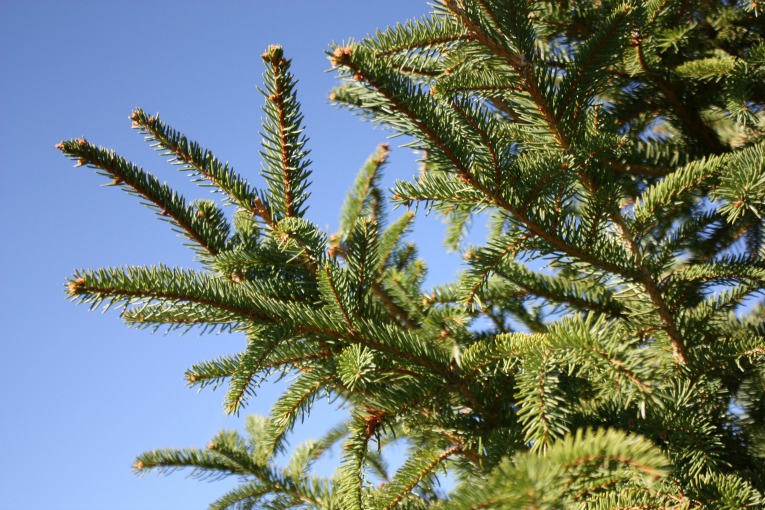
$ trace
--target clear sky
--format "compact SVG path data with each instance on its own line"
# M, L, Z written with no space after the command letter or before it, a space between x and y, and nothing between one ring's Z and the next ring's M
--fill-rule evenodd
M335 81L324 53L330 42L358 36L429 11L424 0L284 1L62 1L0 0L0 155L4 180L0 205L2 244L0 251L2 328L0 332L0 436L3 442L0 466L0 510L201 509L226 490L227 484L201 482L180 476L136 478L130 469L135 455L148 448L202 446L222 427L241 428L241 420L223 415L221 392L199 394L185 387L182 373L192 363L244 348L239 336L155 335L126 328L115 313L99 314L65 301L62 285L75 268L163 263L185 267L192 265L192 252L149 210L116 188L98 188L105 180L86 168L75 168L53 148L60 139L82 136L113 149L194 197L206 196L207 191L185 184L184 176L162 161L130 127L128 116L134 107L161 113L163 120L204 145L260 185L258 149L262 96L256 91L262 70L260 55L268 44L281 43L293 62L314 162L309 217L334 231L343 197L362 162L387 135L346 112L332 108L325 99ZM416 237L431 268L431 283L446 281L453 276L455 259L439 256L441 231L436 220L419 220ZM416 158L405 149L395 149L387 170L388 182L416 174ZM245 411L266 413L276 393L266 388ZM326 411L298 433L299 440L337 417Z

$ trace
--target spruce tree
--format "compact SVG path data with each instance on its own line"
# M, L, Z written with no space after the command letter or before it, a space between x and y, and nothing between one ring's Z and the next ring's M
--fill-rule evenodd
M76 302L121 306L122 317L130 326L240 332L248 338L245 352L195 364L185 373L190 387L226 386L225 411L238 414L262 381L288 376L292 382L267 417L249 416L245 435L225 430L200 449L159 449L139 455L136 472L190 470L200 476L240 476L242 484L213 503L210 508L462 508L723 509L765 507L765 165L765 26L755 1L649 0L443 0L430 15L330 48L327 54L341 81L330 100L409 138L408 145L425 153L420 174L386 192L379 183L388 148L382 145L364 165L346 199L336 235L326 235L306 214L311 165L290 63L277 45L264 52L262 180L254 183L157 117L136 109L132 125L172 162L223 198L191 202L134 164L81 138L57 146L79 165L91 167L154 209L195 249L202 268L120 267L76 271L66 289ZM446 247L464 252L464 270L454 283L424 289L425 265L407 236L417 206L443 215L449 225ZM292 449L284 463L289 434L318 398L327 395L347 408L350 418L321 437ZM342 461L334 477L312 475L311 464L334 445L342 445ZM384 451L395 439L406 441L408 457L396 472L388 472ZM464 235L471 221L486 220L490 233L482 246L467 246ZM412 209L393 221L385 213L390 202ZM455 481L453 491L438 486L445 472Z

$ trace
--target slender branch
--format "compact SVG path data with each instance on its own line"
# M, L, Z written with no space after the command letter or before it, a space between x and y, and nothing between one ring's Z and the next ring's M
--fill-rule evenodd
M437 456L429 463L425 467L418 476L410 481L394 498L389 504L385 506L385 510L389 510L397 506L404 496L410 492L420 481L424 476L435 468L439 464L449 457L463 451L463 446L459 445L454 445L441 453Z
M107 172L115 178L114 184L123 184L134 190L141 196L155 204L160 211L161 215L169 217L195 242L214 256L218 254L218 250L209 244L205 238L183 217L175 213L169 203L164 203L151 189L151 184L158 186L169 194L174 192L165 184L160 185L158 180L152 175L144 172L131 163L124 163L130 167L131 171L143 176L145 180L134 178L135 174L123 172L117 162L125 160L119 159L93 158L90 152L99 150L84 139L76 141L76 147L68 143L66 147L62 144L58 144L57 148L79 158L77 166L91 165Z
M689 357L687 349L683 341L674 319L673 315L666 302L663 298L660 290L647 269L643 267L642 273L640 281L646 289L653 304L657 307L657 311L669 337L673 353L673 357L677 363L685 365L689 362Z
M377 282L374 282L371 288L374 293L384 304L392 316L403 321L406 326L411 329L417 328L418 326L409 316L407 312L394 302L385 292Z
M435 37L427 41L419 41L415 44L404 44L397 46L388 47L383 50L379 50L375 52L375 57L381 57L396 53L418 49L423 47L462 41L471 40L471 36L468 34L461 34L463 35L451 36Z
M332 277L329 266L325 266L324 270L333 295L335 301L340 309L345 320L347 324L351 331L355 332L356 329L347 312L341 300Z
M558 303L567 303L575 307L582 309L595 311L610 315L613 317L620 317L623 315L621 309L610 309L602 303L593 301L589 301L580 297L565 295L554 294L541 287L533 287L507 277L500 268L496 273L500 276L502 276L520 288L524 289L524 293L519 293L518 297L532 295Z
M293 216L293 199L291 185L289 145L287 138L287 125L285 117L284 97L284 93L282 80L283 60L271 59L270 61L274 75L275 94L269 97L276 105L278 116L280 144L285 198L285 215L288 217Z
M644 394L649 395L652 393L651 389L644 383L636 377L632 371L624 365L624 363L617 359L613 358L606 352L597 348L593 348L594 352L616 367L619 372L624 374L627 378L639 387L639 388Z
M687 351L669 309L652 277L640 259L640 251L633 236L629 232L620 212L612 213L612 219L629 247L632 254L636 259L638 270L633 272L611 264L607 268L603 261L593 261L594 265L598 265L604 269L640 282L646 289L653 302L668 333L676 361L685 365L688 361ZM455 0L443 0L446 5L476 34L476 38L497 55L503 58L514 67L521 76L526 90L534 101L553 135L564 150L568 149L570 144L565 132L560 129L550 107L538 89L532 73L532 68L517 55L510 53L495 40L483 32L467 15L462 9L456 8ZM581 171L580 176L587 188L594 192L596 187ZM540 237L547 240L553 236L540 228ZM528 226L527 222L515 212L516 217ZM571 247L560 251L571 254ZM705 126L699 118L698 126ZM480 191L489 192L484 186Z
M638 469L658 479L662 476L662 474L649 465L639 462L629 457L613 456L609 456L605 454L595 454L581 457L570 463L565 465L564 469L568 470L574 467L589 463L597 462L601 462L606 459L625 464Z
M471 117L461 106L454 101L450 101L450 104L454 110L458 112L471 126L479 135L490 154L494 171L494 185L496 189L501 189L501 171L497 155L492 144L488 138L485 132L481 129L476 120Z
M524 235L504 248L502 252L489 267L485 268L481 273L481 276L478 283L472 288L466 303L469 305L473 303L475 297L486 278L490 276L489 273L493 272L498 265L501 264L503 258L508 254L515 254L519 246L529 239L530 236Z
M68 293L74 297L86 294L92 294L102 298L111 297L129 299L134 298L158 300L186 301L208 306L263 323L274 323L274 318L256 311L232 306L221 300L214 300L209 298L169 291L133 290L89 284L86 279L80 277L68 284Z
M523 87L532 99L548 128L561 147L566 147L570 144L567 135L558 128L553 108L549 104L536 83L533 72L534 67L532 63L526 61L525 57L508 51L505 47L494 38L485 33L467 14L461 7L457 6L455 0L441 0L447 6L471 32L477 40L488 48L493 53L507 62L519 75L522 79ZM484 2L480 2L488 17L495 23L492 12Z
M496 108L502 112L506 113L511 120L518 124L525 124L527 123L520 114L513 109L507 102L499 98L491 98L490 101Z
M711 154L720 154L726 151L716 134L702 119L698 111L687 107L688 101L682 99L674 86L663 77L651 69L645 58L642 38L638 38L637 43L638 60L642 69L665 98L674 112L685 128L689 132L703 144Z
M585 250L575 248L564 240L554 235L532 220L522 211L514 207L505 199L475 179L471 174L468 167L454 154L444 141L439 138L422 119L416 115L381 84L370 78L363 75L363 71L349 59L346 54L336 60L346 66L357 75L363 78L376 90L387 99L397 110L408 118L426 138L438 148L457 169L459 178L489 198L491 202L512 214L533 233L549 242L556 250L613 273L632 278L634 274L631 270L598 258L592 255Z

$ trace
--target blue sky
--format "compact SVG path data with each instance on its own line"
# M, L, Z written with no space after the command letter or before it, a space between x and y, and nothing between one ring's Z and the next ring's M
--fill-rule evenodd
M404 0L343 2L285 1L134 1L129 2L1 0L0 5L0 82L3 195L0 206L3 247L0 251L2 329L0 333L0 378L2 457L0 464L0 510L201 509L225 490L227 484L201 482L180 476L136 478L130 470L135 454L156 447L203 446L221 427L239 428L242 420L224 416L221 393L195 392L184 387L183 372L191 363L243 349L243 339L237 336L157 335L125 328L115 313L99 314L65 301L62 285L75 268L163 263L191 267L193 255L172 232L138 201L115 188L99 188L105 181L91 170L74 167L53 148L60 139L82 136L113 149L194 197L207 196L156 155L130 127L129 113L136 107L161 114L165 121L204 145L260 185L258 146L262 96L256 91L262 70L260 55L268 44L281 43L293 62L314 162L309 216L322 226L334 231L342 199L361 163L387 135L346 112L332 108L325 99L335 81L323 52L331 41L363 36L376 29L428 12L426 2ZM432 219L419 220L416 237L431 268L431 283L447 281L454 273L456 258L441 255L439 222ZM394 149L387 171L387 182L416 174L416 157L404 149ZM338 418L326 410L298 432L299 440ZM277 391L265 389L246 411L266 413Z

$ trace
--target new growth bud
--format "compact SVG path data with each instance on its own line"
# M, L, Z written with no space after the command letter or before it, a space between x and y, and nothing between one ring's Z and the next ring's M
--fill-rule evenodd
M383 143L378 146L378 149L376 154L374 160L377 164L384 164L390 151L389 144Z
M262 55L263 60L274 65L280 62L283 66L287 62L283 60L283 48L279 45L270 45Z
M68 293L71 295L78 295L82 293L82 287L85 283L84 279L79 276L76 280L70 281L67 287Z
M333 52L333 56L329 59L334 68L340 65L348 63L349 57L352 53L352 49L349 45L345 47L337 47Z

